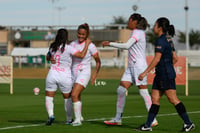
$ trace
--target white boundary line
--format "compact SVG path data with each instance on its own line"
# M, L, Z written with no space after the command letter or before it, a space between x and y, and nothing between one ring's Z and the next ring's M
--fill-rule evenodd
M40 124L24 125L13 126L0 128L0 131L3 130L15 129L20 128L31 127L44 126L45 124L44 123L40 123ZM136 118L148 117L146 116L148 115L143 115L139 116L127 116L123 117L123 119ZM110 118L100 118L96 119L93 119L83 120L88 122L95 121L100 121L108 119L112 119ZM169 114L158 114L157 117L170 116L174 116L179 114L175 113L171 113ZM196 114L200 113L200 111L195 111L191 112L186 112L189 114Z

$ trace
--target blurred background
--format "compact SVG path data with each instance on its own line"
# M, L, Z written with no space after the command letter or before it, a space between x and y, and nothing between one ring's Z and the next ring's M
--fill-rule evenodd
M175 27L176 31L176 35L173 39L178 55L188 57L188 64L192 67L200 67L200 26L199 19L200 0L122 0L83 0L85 1L77 0L69 1L71 0L22 0L18 1L14 0L1 0L0 9L0 55L9 55L13 56L14 68L21 68L33 67L42 68L47 68L48 64L45 60L45 56L48 50L49 45L55 39L56 31L60 28L66 28L69 32L69 41L76 39L77 26L86 22L90 25L91 32L90 37L98 48L102 61L102 66L105 67L124 68L126 64L127 51L113 48L101 48L101 42L106 40L116 42L126 42L130 35L131 31L127 29L127 22L130 15L135 12L143 15L148 21L150 28L146 31L147 45L147 49L146 51L147 55L154 55L154 44L156 37L152 32L153 25L157 18L162 17L168 17L171 22ZM95 65L93 61L91 65Z

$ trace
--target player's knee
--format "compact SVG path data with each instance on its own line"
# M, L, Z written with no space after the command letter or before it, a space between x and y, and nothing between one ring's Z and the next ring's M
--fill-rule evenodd
M78 99L79 96L75 93L72 93L71 96L72 100L74 101L74 100Z
M117 90L117 93L121 95L125 95L127 90L127 89L121 86L119 86Z
M152 104L160 105L160 99L155 97L150 98L152 99Z
M176 105L180 102L177 98L172 97L168 97L168 100L171 104Z

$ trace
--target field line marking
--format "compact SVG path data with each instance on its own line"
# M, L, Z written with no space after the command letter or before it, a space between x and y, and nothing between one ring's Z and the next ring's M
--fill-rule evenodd
M139 116L126 116L122 117L123 119L134 118L138 118L147 117L147 115L143 115ZM179 114L175 113L171 113L169 114L159 114L155 117L169 116L174 116ZM92 121L99 121L109 119L113 119L111 118L101 118L97 119L92 119L84 120L89 122ZM200 113L200 111L195 111L191 112L186 112L189 114L196 114Z
M0 128L0 130L4 130L15 129L20 128L31 127L44 126L45 124L44 123L40 123L40 124L24 125L13 126ZM138 118L147 117L147 115L143 115L139 116L128 116L122 117L123 119L134 118ZM95 121L99 121L108 119L110 118L96 118L98 119L93 119L83 120L88 122ZM174 116L179 114L175 113L171 113L169 114L158 114L157 117L170 116ZM186 112L189 114L196 114L200 113L200 111L195 111L191 112Z
M19 128L32 127L41 126L45 124L33 124L31 125L23 125L13 126L0 128L0 130L4 130L13 129Z

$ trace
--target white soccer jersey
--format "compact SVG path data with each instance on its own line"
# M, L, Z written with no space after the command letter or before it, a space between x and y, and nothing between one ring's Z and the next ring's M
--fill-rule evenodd
M146 52L146 43L145 32L142 30L137 29L133 30L133 31L131 35L131 38L133 38L137 41L128 49L128 67L133 67L134 65L141 66L147 66L146 59L145 50Z
M76 50L69 45L66 45L65 48L64 52L62 54L61 49L60 49L55 52L52 52L52 56L55 60L56 62L55 64L51 64L50 69L47 76L46 81L46 90L49 91L56 91L58 87L62 90L60 91L64 93L69 93L71 91L72 87L72 77L71 70L72 60L72 56L75 52L76 54Z
M52 57L56 60L56 64L51 64L51 68L49 68L53 71L58 72L63 72L67 74L71 74L72 57L72 55L76 53L76 49L72 48L70 45L66 45L65 48L64 52L62 54L61 49L61 48L55 52L52 53Z
M85 87L86 87L89 81L91 73L91 57L96 54L98 53L96 46L92 43L91 43L88 48L87 52L84 58L83 59L79 58L73 56L72 59L72 76L73 82L78 83L84 86ZM84 42L80 44L77 39L76 41L71 42L71 46L75 49L79 51L82 51L83 50L85 46L85 42Z
M97 52L98 54L96 46L92 43L91 43L88 48L87 52L84 58L83 59L76 57L73 56L72 59L72 71L79 69L90 69L91 67L91 58L93 54L94 56ZM80 44L78 41L78 40L74 41L70 44L70 45L75 49L79 51L82 51L83 50L85 46L85 42L84 42Z

